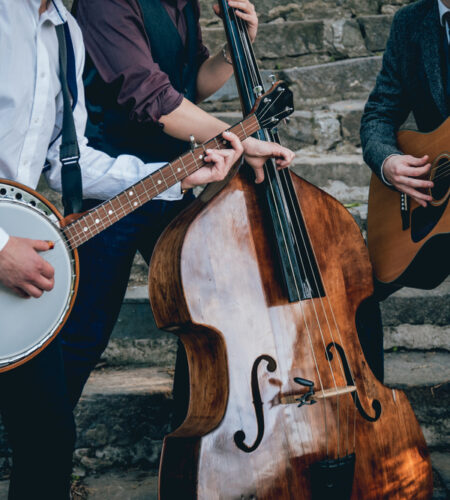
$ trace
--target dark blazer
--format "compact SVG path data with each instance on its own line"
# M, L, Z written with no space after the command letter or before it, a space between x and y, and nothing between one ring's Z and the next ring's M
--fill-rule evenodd
M420 0L399 10L394 17L380 72L377 78L375 87L367 101L361 123L361 137L364 159L376 174L380 177L383 162L389 155L399 153L396 141L396 132L412 111L419 130L423 132L428 132L438 127L449 115L446 92L447 68L444 44L444 31L440 24L438 0Z

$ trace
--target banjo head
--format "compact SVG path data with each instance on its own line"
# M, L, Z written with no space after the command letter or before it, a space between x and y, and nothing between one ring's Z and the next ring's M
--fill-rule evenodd
M8 370L32 357L54 337L64 323L70 310L76 285L76 265L73 252L69 248L64 236L57 224L58 218L47 205L43 204L40 198L34 197L27 191L22 191L18 188L0 184L0 187L7 188L7 195L4 194L5 189L0 189L0 227L4 228L11 236L53 241L55 245L53 249L39 254L52 265L55 271L55 287L49 292L44 292L40 298L21 298L0 282L0 371ZM17 201L17 192L21 192L20 201ZM16 198L7 196L13 192Z

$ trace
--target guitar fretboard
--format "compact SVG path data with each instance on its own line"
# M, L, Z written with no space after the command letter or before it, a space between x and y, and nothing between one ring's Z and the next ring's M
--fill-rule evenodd
M113 198L101 204L62 229L72 249L76 248L94 236L143 205L158 195L207 164L204 160L206 149L224 149L229 145L221 136L217 136L203 145L199 146L141 180ZM241 142L259 130L260 126L258 120L255 115L251 115L228 130L238 136Z

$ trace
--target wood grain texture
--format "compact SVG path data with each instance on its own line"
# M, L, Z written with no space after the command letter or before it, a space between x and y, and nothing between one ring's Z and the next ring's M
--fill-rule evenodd
M395 282L403 285L424 288L435 288L449 273L448 257L450 250L450 209L448 205L438 223L423 240L416 242L412 241L410 229L403 231L400 210L400 192L385 186L373 173L370 185L368 212L368 247L376 278L383 283ZM444 153L450 151L450 119L448 119L436 130L428 134L406 130L398 132L398 143L400 150L417 158L427 154L432 164ZM411 200L410 213L419 206L415 200ZM446 201L450 194L450 188L445 198Z
M288 302L279 283L276 262L269 243L270 228L262 215L254 186L239 175L206 205L199 199L167 229L158 242L151 264L149 292L158 327L168 328L183 339L189 359L191 398L186 422L165 439L161 464L159 499L170 500L174 491L183 491L183 498L208 500L241 499L311 499L310 465L320 460L357 453L352 500L431 499L432 483L429 455L419 426L405 395L400 391L389 389L378 382L369 370L359 345L354 319L357 305L372 292L371 268L363 239L351 216L338 202L313 186L291 174L322 276L327 297L294 303ZM373 415L372 402L378 398L382 407L381 417L375 422L366 421L355 408L351 394L321 400L316 404L299 408L294 404L281 404L292 395L303 391L292 379L299 376L313 381L317 390L347 386L340 359L336 351L331 361L327 361L324 348L333 341L344 347L363 409ZM270 356L277 362L276 370L270 373L264 360L258 370L265 428L261 443L255 451L247 454L236 446L234 436L237 431L244 430L246 444L251 445L258 434L251 385L251 373L255 360L262 355ZM202 341L192 340L199 330Z

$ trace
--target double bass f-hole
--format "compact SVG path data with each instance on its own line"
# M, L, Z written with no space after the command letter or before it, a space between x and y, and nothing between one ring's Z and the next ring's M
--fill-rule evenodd
M326 356L328 361L331 361L333 358L333 354L331 351L333 347L336 349L342 361L345 376L347 385L350 386L354 384L353 380L345 353L345 352L341 345L340 345L335 342L331 342L326 349ZM381 404L376 398L372 402L372 407L375 412L374 416L370 416L364 409L359 398L357 390L351 394L355 405L359 412L363 418L370 422L374 422L378 420L381 414L382 410Z
M260 355L255 361L252 368L251 381L252 394L257 424L257 436L252 446L249 446L244 443L246 436L245 432L242 430L237 431L234 435L234 442L239 449L247 453L251 453L257 449L263 439L265 426L264 422L263 403L261 399L258 376L258 370L259 364L263 361L267 362L266 370L273 373L277 367L276 361L270 355Z

